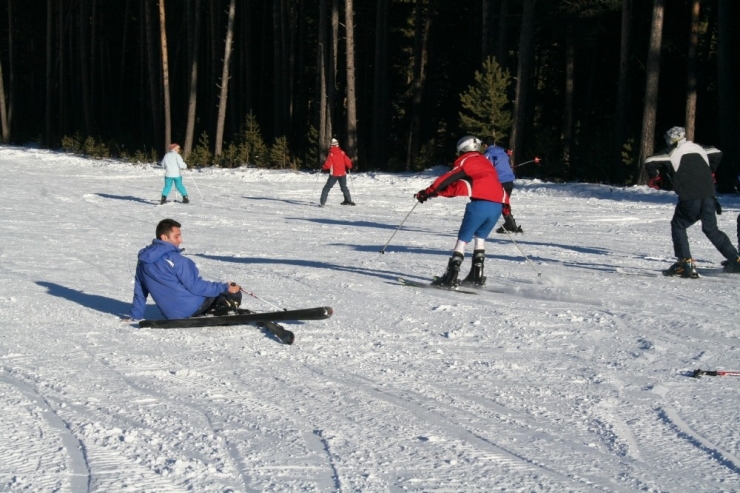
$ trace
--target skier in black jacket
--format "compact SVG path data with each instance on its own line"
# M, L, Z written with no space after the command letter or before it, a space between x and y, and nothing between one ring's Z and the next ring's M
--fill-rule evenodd
M722 213L716 198L713 175L717 168L722 156L722 152L713 147L703 147L686 139L684 127L673 127L664 135L668 148L645 160L645 167L651 179L664 172L671 180L678 199L671 225L672 239L677 262L662 273L667 276L679 276L687 278L699 278L694 261L691 255L686 229L698 221L702 222L702 231L717 249L727 260L723 269L727 272L740 272L740 258L737 251L725 233L719 230L715 213Z

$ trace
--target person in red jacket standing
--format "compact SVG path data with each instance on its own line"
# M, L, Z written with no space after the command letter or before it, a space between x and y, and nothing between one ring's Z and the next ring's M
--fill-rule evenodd
M452 170L442 175L429 187L416 193L415 197L421 204L432 197L441 196L449 197L458 196L470 196L470 201L466 207L465 213L459 230L457 242L444 275L435 279L431 284L453 287L460 285L474 285L483 286L486 280L483 267L485 256L485 240L501 216L503 204L508 204L508 195L499 181L496 170L480 152L482 142L474 136L465 136L458 141L457 146L458 157L454 163ZM457 280L467 244L474 240L474 248L471 271L461 283Z
M328 193L338 181L345 200L340 205L349 205L354 206L355 204L352 200L347 184L347 174L352 167L352 162L343 150L339 146L337 139L332 139L331 144L327 158L324 164L321 168L322 172L326 172L330 175L322 191L320 201L320 206L324 206L328 197Z

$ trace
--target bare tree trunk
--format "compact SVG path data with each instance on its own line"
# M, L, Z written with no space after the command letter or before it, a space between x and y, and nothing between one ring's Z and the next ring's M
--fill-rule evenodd
M90 21L88 10L88 0L80 0L79 33L79 53L82 93L82 103L86 134L89 135L93 132L93 126L91 113L89 63L88 36L88 26Z
M227 33L225 43L223 65L223 71L222 71L216 134L215 140L214 155L219 157L222 153L224 128L226 114L229 79L229 67L232 49L233 36L235 12L235 0L230 0L228 15Z
M621 35L621 40L619 73L614 125L614 150L613 150L615 165L617 182L622 184L625 182L626 168L622 158L622 152L624 144L625 126L628 102L629 91L628 82L630 51L631 51L631 40L630 36L631 26L632 0L622 0Z
M646 70L646 86L641 137L641 149L638 161L639 170L637 184L644 186L647 182L647 175L644 165L644 160L654 153L654 138L657 108L657 102L660 67L661 44L665 0L654 0L650 42Z
M64 0L59 0L58 31L59 34L58 43L59 76L58 77L59 84L58 99L58 121L57 134L61 136L66 129L67 114L66 107L67 98L66 97L66 82L65 77L66 71L65 52L64 48L65 44L64 19Z
M733 188L724 184L734 182L734 175L736 170L732 169L738 154L737 109L733 87L734 78L733 69L733 31L738 28L733 22L731 2L736 4L736 0L718 0L718 61L717 65L718 75L718 113L720 147L724 154L723 161L724 165L720 167L717 174L718 184L723 190L729 191Z
M388 98L388 8L389 0L378 0L376 8L376 34L374 60L372 122L373 127L372 134L372 160L374 165L378 166L385 163L387 158Z
M274 132L275 136L284 135L284 124L282 107L285 95L283 94L282 53L283 45L282 47L281 10L281 0L272 0L272 19L273 33L272 37L273 53L273 106Z
M193 33L189 43L189 51L188 56L190 70L189 85L189 96L185 140L183 153L186 158L191 152L193 146L197 104L198 62L198 52L200 32L200 15L201 0L195 0L195 7L192 9L192 2L189 0L187 4L192 10L188 15L188 19L191 24L188 31Z
M53 43L53 4L52 0L47 0L46 53L46 89L45 112L45 136L44 140L47 146L51 147L52 135L52 95L53 81L52 77ZM2 78L0 74L0 80Z
M347 133L346 150L350 158L354 160L356 165L358 161L357 142L357 131L356 86L354 42L354 19L353 0L345 0L345 21L346 39L347 103Z
M12 0L8 0L8 38L9 72L7 106L7 123L9 135L11 131L13 121L15 92L15 80L14 55L13 26L12 21L13 17Z
M700 0L692 0L691 11L691 21L687 62L687 93L685 125L686 131L686 136L688 140L694 140L696 113L697 91L697 75L696 71L697 63L697 56L699 19L700 9Z
M431 18L432 14L425 6L426 0L416 0L414 62L414 78L412 86L411 123L408 143L406 163L406 171L410 171L413 161L419 154L421 143L420 129L421 125L421 103L424 87L426 66L428 54L427 49L428 39L431 26Z
M2 143L6 144L9 143L10 137L10 130L7 115L5 92L3 78L2 67L2 63L0 60L0 123L2 135Z
M339 15L338 0L332 0L331 21L331 28L330 32L331 36L330 43L331 50L330 55L330 64L328 65L327 82L328 89L327 94L329 111L327 124L329 125L327 134L331 137L339 132L339 110L337 102L337 81L338 59L339 25Z
M167 150L171 142L171 104L170 99L169 76L168 53L167 38L165 16L165 0L159 0L160 39L160 43L162 67L162 82L164 110L164 149Z
M566 74L565 88L564 127L563 134L564 138L563 147L563 167L566 174L570 173L571 161L571 155L573 140L574 102L575 57L574 22L572 18L567 19L566 34L565 76Z
M292 134L300 144L300 149L305 152L306 146L306 134L307 106L305 102L309 100L308 87L309 86L306 75L306 63L307 44L303 41L307 39L308 31L306 24L303 20L306 15L306 4L305 0L298 0L298 8L296 12L297 17L294 22L298 24L294 29L296 36L291 43L295 45L294 84L295 89L291 92L296 92L296 98L291 109L292 121ZM305 153L301 153L304 155L305 162Z
M126 0L125 7L125 12L123 22L123 32L121 46L121 51L119 72L118 101L118 106L117 110L118 114L118 118L116 118L116 130L120 133L120 127L125 104L124 101L124 91L126 67L126 55L128 43L130 10L131 9L130 0Z
M98 12L97 5L97 0L91 0L90 29L90 45L89 88L89 93L91 120L92 126L90 132L94 132L97 127L99 107L97 96L98 92L97 83L99 70L97 70L99 64L98 60L97 39Z
M280 34L281 40L281 71L282 75L280 81L282 88L283 97L281 106L283 125L283 136L290 135L291 125L291 102L294 96L292 89L293 85L292 69L293 65L292 60L294 53L291 48L290 37L290 8L288 0L281 0L281 10L280 21L281 29Z
M500 10L498 26L497 54L496 55L497 61L502 68L508 68L509 64L507 55L508 51L508 27L510 20L508 17L509 0L500 0Z
M491 54L491 44L490 40L491 36L490 27L491 22L490 5L491 0L481 0L481 59L484 60Z
M514 107L514 114L510 144L514 152L514 160L521 160L523 153L524 135L529 91L534 62L534 13L536 0L524 0L523 7L523 14L519 47L515 102Z
M154 131L154 142L163 142L160 140L161 134L161 112L159 102L159 94L157 80L159 75L157 67L156 50L154 46L153 31L149 0L144 0L142 4L144 10L146 39L147 49L149 74L150 104L149 106L152 114L152 120Z
M319 33L317 72L319 92L319 140L318 144L319 148L319 165L325 160L328 152L329 142L332 136L332 110L329 96L331 83L329 79L334 80L330 76L331 72L328 24L328 14L326 6L326 0L320 0L319 21Z

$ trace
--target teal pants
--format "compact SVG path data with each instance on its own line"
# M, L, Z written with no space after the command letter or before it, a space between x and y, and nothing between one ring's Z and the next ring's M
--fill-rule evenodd
M187 197L188 195L187 191L182 182L182 177L165 177L165 183L164 187L162 191L162 196L167 197L170 192L173 182L177 190L183 197Z

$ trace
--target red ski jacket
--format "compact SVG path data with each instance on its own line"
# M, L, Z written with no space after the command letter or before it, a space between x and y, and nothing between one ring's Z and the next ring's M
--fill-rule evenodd
M431 196L440 195L445 197L468 196L474 200L485 200L505 204L509 204L509 197L499 181L496 170L486 158L478 152L473 151L463 154L455 161L452 170L442 175L429 187L424 191Z
M327 171L328 170L332 176L339 177L346 175L346 171L352 168L352 162L345 153L337 146L330 147L328 156L321 170Z

